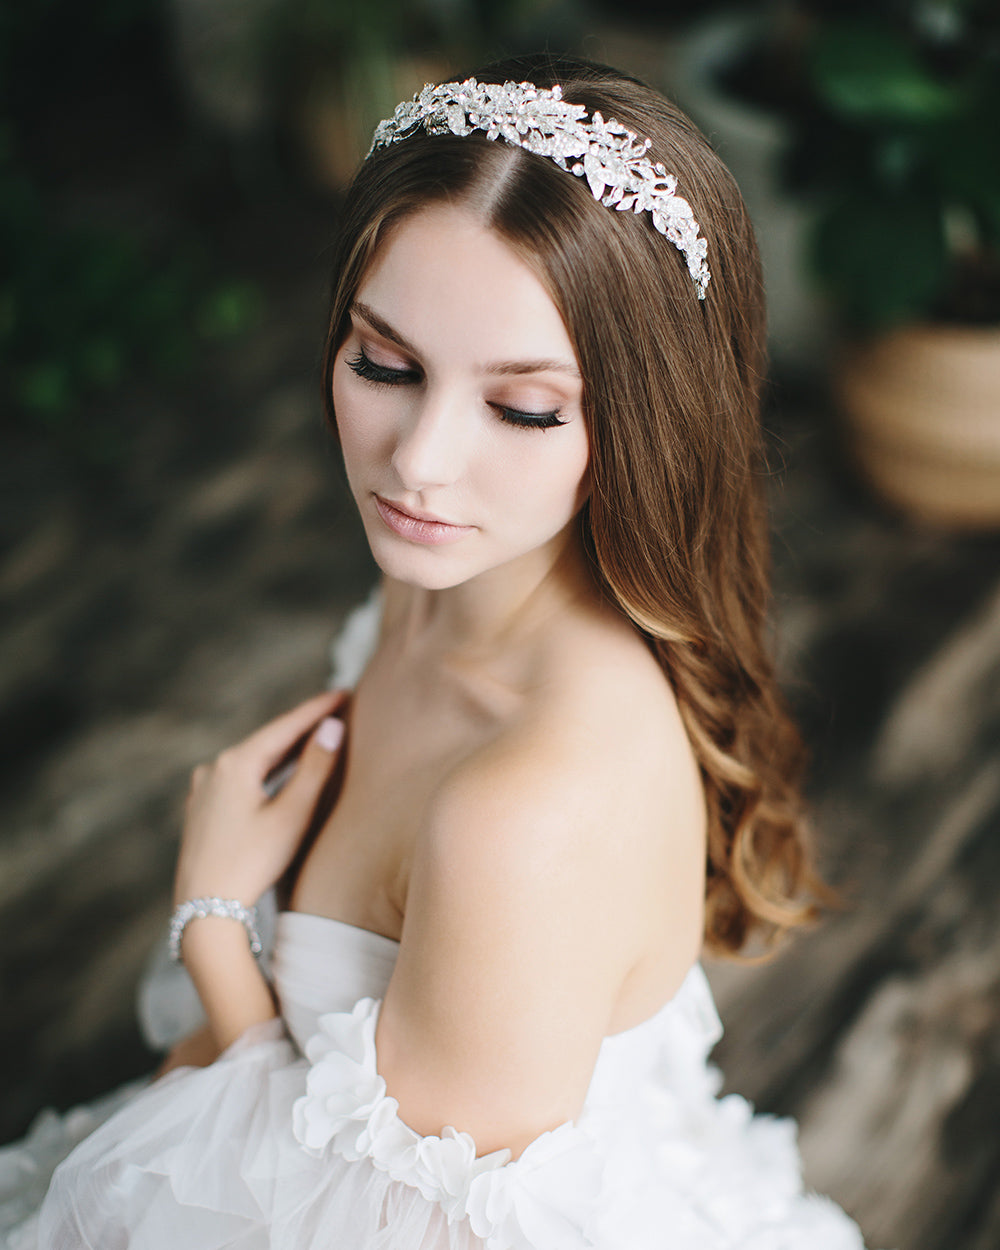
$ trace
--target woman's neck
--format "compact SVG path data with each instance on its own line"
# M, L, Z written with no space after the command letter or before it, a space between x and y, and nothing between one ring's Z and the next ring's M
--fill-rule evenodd
M434 591L388 580L386 586L386 625L405 652L419 653L423 657L487 657L517 648L567 612L584 612L601 598L575 534L554 552L542 548L515 562L492 569L460 585Z

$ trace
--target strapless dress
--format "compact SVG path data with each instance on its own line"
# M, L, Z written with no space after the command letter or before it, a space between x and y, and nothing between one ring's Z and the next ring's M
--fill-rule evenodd
M864 1250L858 1228L833 1202L803 1191L793 1122L757 1114L738 1096L718 1097L720 1076L707 1059L722 1030L703 971L695 965L674 998L647 1022L604 1040L581 1116L537 1137L515 1161L505 1151L481 1157L469 1135L445 1129L441 1137L420 1137L403 1123L377 1069L374 1026L399 948L392 939L327 918L285 911L277 919L272 971L283 1017L249 1032L207 1069L183 1069L73 1117L47 1120L29 1139L0 1151L0 1230L7 1211L6 1247L15 1250L480 1250ZM55 1143L69 1144L103 1118L58 1167L39 1210L15 1212L18 1193L42 1192Z

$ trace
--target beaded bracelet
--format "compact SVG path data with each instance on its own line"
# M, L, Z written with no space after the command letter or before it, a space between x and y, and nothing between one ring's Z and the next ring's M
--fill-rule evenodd
M213 916L238 920L246 929L252 955L259 956L262 950L262 943L256 926L257 916L256 907L247 908L237 900L214 897L205 897L188 900L178 905L170 921L168 939L168 949L171 959L176 962L182 962L181 939L187 925L192 919Z

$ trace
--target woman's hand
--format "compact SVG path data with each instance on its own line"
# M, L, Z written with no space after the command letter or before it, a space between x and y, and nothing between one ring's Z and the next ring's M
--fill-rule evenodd
M154 1079L158 1079L174 1069L182 1067L207 1067L218 1058L220 1052L210 1025L205 1026L177 1042L170 1050L154 1074Z
M187 801L185 823L175 882L175 903L202 896L236 899L249 908L281 877L291 863L306 832L321 793L337 761L345 725L334 714L343 710L350 695L340 690L317 696L270 722L239 744L223 752L214 763L195 768ZM287 759L298 741L309 735L292 775L274 797L269 797L263 785L273 770Z

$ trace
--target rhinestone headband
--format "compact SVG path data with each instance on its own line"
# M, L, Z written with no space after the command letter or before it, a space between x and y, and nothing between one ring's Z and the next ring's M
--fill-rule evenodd
M463 81L426 86L410 100L399 104L393 116L377 125L369 154L404 139L420 127L428 134L468 135L481 130L489 140L501 140L550 159L567 171L585 178L596 200L619 211L649 212L654 226L683 254L699 298L703 300L711 276L706 260L707 246L688 202L676 193L677 180L662 164L650 162L646 153L652 141L640 138L614 119L606 121L598 111L588 120L585 106L564 102L560 86L543 90L530 83L480 84L474 77Z

